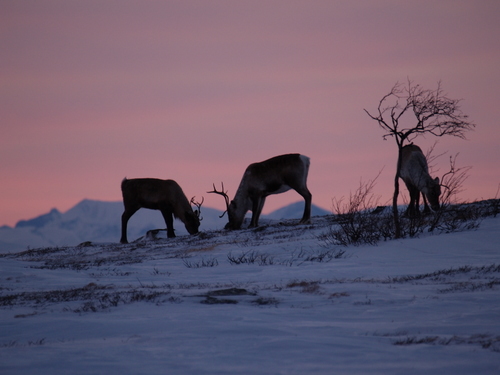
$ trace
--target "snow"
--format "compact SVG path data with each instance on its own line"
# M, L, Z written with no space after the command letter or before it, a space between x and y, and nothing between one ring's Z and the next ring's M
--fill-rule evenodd
M500 218L485 218L477 230L382 242L376 246L334 247L319 238L333 226L330 216L314 217L311 225L297 225L297 220L264 221L262 227L237 231L207 230L196 236L179 236L174 239L144 237L127 245L112 243L92 243L79 246L29 250L0 256L0 374L103 374L469 374L498 374L500 370ZM243 259L243 264L231 264L230 259ZM318 258L326 253L332 256L320 262Z
M0 227L0 253L25 250L29 248L56 246L75 246L85 241L100 242L111 242L118 241L121 236L121 216L123 212L123 202L110 202L84 199L66 212L61 213L56 209L32 219L19 221L14 228L6 226ZM149 230L166 227L161 212L156 210L140 209L128 222L128 238L137 238ZM203 206L201 210L202 219L201 230L223 229L225 222L219 218L223 211ZM304 210L304 201L297 202L264 216L272 219L293 218L301 218ZM182 222L175 220L174 229L177 235L184 235L188 234ZM313 205L311 214L319 216L332 213Z

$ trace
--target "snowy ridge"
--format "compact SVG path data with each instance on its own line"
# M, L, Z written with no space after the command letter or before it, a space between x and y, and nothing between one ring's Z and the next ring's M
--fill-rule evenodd
M286 206L276 210L272 212L267 215L262 216L269 219L277 220L286 219L299 219L302 217L304 209L304 201L299 201ZM333 213L314 205L312 205L311 212L311 216L319 216L330 215Z
M484 219L477 230L442 234L425 234L418 238L380 242L377 246L341 247L332 245L322 239L336 224L332 216L314 217L310 225L297 225L297 220L269 221L258 228L235 231L208 230L196 235L165 239L163 232L142 237L127 245L87 243L75 247L41 248L0 256L0 373L34 374L44 372L55 374L119 373L124 374L395 374L497 374L500 367L500 252L500 217Z
M54 246L74 246L86 241L99 242L116 242L120 239L121 221L121 216L123 212L123 202L107 202L85 199L63 214L54 208L48 213L32 219L19 221L14 228L0 227L0 253L12 251L19 251L31 248ZM159 211L141 209L130 219L128 227L128 239L133 239L143 236L148 230L166 227ZM207 207L202 207L202 221L200 230L208 230L221 229L227 222L227 218L220 219L221 211ZM300 218L303 212L304 202L298 202L273 212L268 217L274 219L281 219ZM187 233L182 222L175 220L174 227L177 235L186 235ZM329 214L329 212L313 205L312 210L312 215L322 215ZM264 214L263 219L267 218Z

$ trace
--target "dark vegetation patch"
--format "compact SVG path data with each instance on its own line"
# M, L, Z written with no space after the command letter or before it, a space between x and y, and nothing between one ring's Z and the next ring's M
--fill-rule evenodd
M495 336L487 334L476 334L469 336L456 336L456 335L448 337L434 336L425 336L421 337L415 336L407 337L397 340L392 344L399 346L422 345L439 345L443 346L454 345L478 345L482 348L491 350L500 353L500 336Z
M295 265L299 266L307 262L327 263L335 259L339 259L345 257L346 250L334 248L335 249L324 248L319 250L315 249L308 250L302 249L297 253L292 252L287 259L276 259L276 257L268 254L253 250L245 252L242 252L236 255L231 252L227 255L228 262L232 265L237 265L248 264L246 265L256 264L260 266L269 266L274 265L287 266L291 266Z
M243 288L227 288L229 289L224 289L212 291L211 291L206 294L213 297L218 296L233 296L250 295L255 296L256 294L257 293L251 292Z
M83 287L33 292L24 292L0 296L0 306L4 307L25 305L35 307L41 307L51 304L65 303L77 301L83 302L80 306L74 307L65 307L64 311L83 312L95 312L105 310L119 305L128 304L139 302L151 302L155 303L174 302L169 299L170 295L170 288L161 288L152 286L132 287L120 290L111 285L99 285L94 283L90 283Z
M238 304L238 301L233 299L221 298L217 298L210 296L207 295L204 300L201 301L202 304L212 305L221 304Z
M215 258L209 258L207 259L203 258L200 260L196 261L192 261L184 257L183 261L184 265L188 268L198 268L211 267L215 267L219 264L217 259Z
M333 199L332 203L335 221L328 231L317 237L327 246L344 246L369 244L374 245L381 241L385 241L397 238L392 207L377 206L378 199L372 193L375 184L375 180L361 183L355 192L351 193L347 201L343 198ZM400 231L399 238L416 237L426 232L438 233L448 233L452 232L477 229L484 218L489 217L495 217L499 214L500 199L493 199L470 203L452 204L448 201L453 194L447 193L440 210L436 212L423 213L411 216L406 215L404 210L398 211ZM458 190L460 186L456 186L454 190Z
M250 264L257 264L262 266L265 265L274 265L274 257L268 254L262 253L255 251L249 251L247 252L243 252L238 255L233 255L231 251L227 256L228 261L231 265Z
M12 340L4 344L1 344L0 347L6 348L19 347L20 347L41 346L45 344L47 339L44 338L37 340L30 340L25 343L21 343L15 340Z
M297 288L302 292L300 293L318 294L320 290L320 283L317 281L310 281L304 280L302 281L294 281L290 282L285 286L288 288Z
M246 298L237 298L240 297L250 296L252 297L257 296L256 292L249 291L243 288L228 288L226 289L222 289L210 291L202 295L205 299L200 302L203 304L213 305L218 304L238 304L240 301L247 300ZM278 301L274 298L270 298L258 297L260 298L250 300L251 304L262 306L263 305L277 305Z
M252 304L259 306L273 306L277 307L280 301L278 299L271 297L266 298L264 297L260 297L256 299L251 301Z
M493 264L486 266L468 266L468 265L459 267L440 270L434 272L415 275L411 275L391 278L389 282L397 283L404 282L408 282L427 279L433 281L437 281L442 280L443 277L447 276L451 276L467 274L486 275L500 274L500 265Z

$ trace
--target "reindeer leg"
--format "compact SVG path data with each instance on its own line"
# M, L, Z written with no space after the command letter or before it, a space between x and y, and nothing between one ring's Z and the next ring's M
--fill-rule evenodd
M424 204L424 208L423 213L427 215L428 214L431 212L429 207L428 204L425 194L422 193L422 196Z
M167 237L170 238L176 238L175 233L173 227L173 213L169 210L164 208L160 210L165 221L167 232Z
M415 207L416 217L420 216L420 211L419 207L420 203L420 196L421 194L419 190L417 189L416 188ZM423 192L422 195L423 197Z
M127 236L127 225L130 218L134 213L138 211L139 208L125 208L125 210L122 215L122 230L120 242L125 244L128 243Z
M309 190L305 187L304 189L297 190L297 191L304 199L305 200L305 204L303 216L299 223L303 224L310 223L311 213L312 199L312 195Z
M409 217L414 217L415 215L415 210L416 194L420 194L417 188L413 185L405 182L406 185L409 192L410 197L410 201L406 211L405 215Z
M418 189L414 186L412 186L412 188L410 192L410 203L409 207L410 211L410 217L417 217L420 215L419 208L419 199L420 193Z
M251 228L258 227L258 221L260 217L266 198L267 197L259 197L261 198L256 198L252 200L252 217L251 222L249 227Z

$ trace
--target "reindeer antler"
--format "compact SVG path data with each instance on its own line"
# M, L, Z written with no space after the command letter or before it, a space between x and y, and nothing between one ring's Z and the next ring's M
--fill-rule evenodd
M226 205L226 211L225 211L218 217L222 218L227 211L229 207L230 201L228 194L227 196L227 191L224 191L224 186L222 181L221 183L221 191L217 191L217 190L214 183L213 186L213 191L209 191L206 193L213 193L221 195L224 197Z
M200 222L203 218L201 216L201 207L204 201L204 197L202 195L202 199L201 202L197 202L195 201L195 197L194 195L191 199L190 204L196 206L197 208L198 209L194 211L197 216Z

